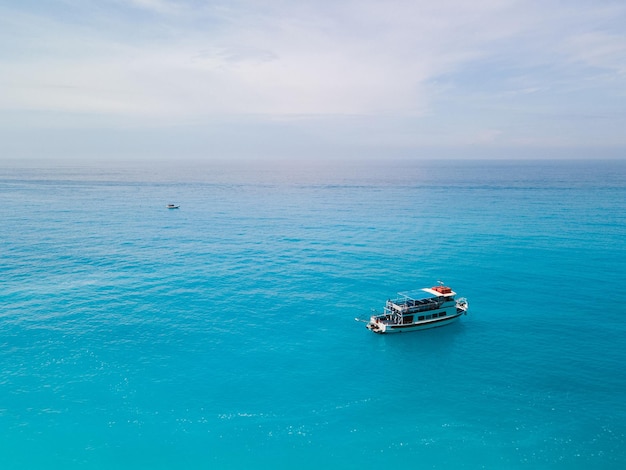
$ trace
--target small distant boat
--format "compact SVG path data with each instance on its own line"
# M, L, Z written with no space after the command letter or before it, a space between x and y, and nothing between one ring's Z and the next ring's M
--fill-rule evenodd
M373 332L381 334L420 330L447 325L458 319L462 315L466 314L469 306L466 298L455 299L456 293L452 291L450 287L444 286L441 281L438 286L398 294L399 297L393 300L387 300L382 313L372 315L368 321L360 320L366 323L366 327Z
M168 209L177 209L181 206L174 204L167 204L166 207Z

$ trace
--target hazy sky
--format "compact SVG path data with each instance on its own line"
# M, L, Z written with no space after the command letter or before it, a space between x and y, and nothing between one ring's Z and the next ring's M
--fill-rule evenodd
M626 157L626 2L598 0L414 0L410 1L336 0L227 0L0 0L0 158L266 158L511 157Z

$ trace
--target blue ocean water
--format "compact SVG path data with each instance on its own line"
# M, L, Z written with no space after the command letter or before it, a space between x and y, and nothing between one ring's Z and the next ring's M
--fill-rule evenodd
M622 469L626 464L626 162L457 162L177 164L0 164L0 468L305 468L399 468ZM469 300L470 313L453 325L427 331L383 336L372 334L353 318L367 316L398 291L434 285L440 279ZM169 202L181 204L178 210L164 209Z

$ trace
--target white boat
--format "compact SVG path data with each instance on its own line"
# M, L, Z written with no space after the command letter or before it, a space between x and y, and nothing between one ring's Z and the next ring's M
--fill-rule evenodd
M167 203L166 208L171 209L177 209L181 206L173 204L168 204Z
M466 298L455 299L456 293L449 287L445 286L440 281L440 285L429 288L425 288L410 292L398 293L398 298L386 302L383 313L372 315L366 323L366 327L372 331L379 334L413 331L443 326L452 323L462 315L466 314L469 306Z

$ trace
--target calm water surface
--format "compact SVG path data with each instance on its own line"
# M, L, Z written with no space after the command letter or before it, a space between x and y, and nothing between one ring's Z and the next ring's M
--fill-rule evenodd
M626 162L463 162L267 164L94 165L0 164L0 467L5 468L560 468L622 469L626 463L626 321ZM470 313L452 326L421 332L378 337L356 322L398 291L433 285L440 278L470 301ZM182 205L177 211L164 209L170 201Z

